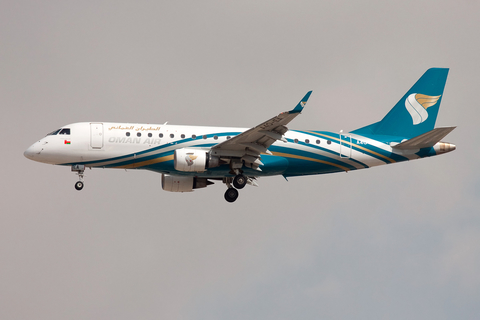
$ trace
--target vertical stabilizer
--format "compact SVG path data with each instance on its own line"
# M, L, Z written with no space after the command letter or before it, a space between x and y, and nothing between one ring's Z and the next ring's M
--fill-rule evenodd
M365 127L352 131L354 133L372 135L383 135L404 137L408 139L425 133L434 129L435 124L441 102L443 97L443 93L449 69L445 68L431 68L425 72L422 76L381 121Z

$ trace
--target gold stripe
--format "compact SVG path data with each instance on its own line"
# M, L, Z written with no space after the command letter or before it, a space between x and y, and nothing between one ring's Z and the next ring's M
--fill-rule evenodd
M436 104L439 99L441 96L442 95L435 96L431 96L420 94L416 94L415 97L416 100L426 109Z
M396 161L390 158L378 153L368 149L352 143L344 140L341 140L345 143L350 144L350 145L375 155L385 159L392 163L395 163ZM322 134L313 132L311 131L305 131L312 134L329 138L335 140L340 141L340 139Z
M272 152L273 155L288 158L292 158L310 161L316 162L333 166L337 167L345 171L349 171L350 169L346 167L330 162L325 161L307 157L295 155L284 153L276 152Z
M131 169L145 166L163 162L175 159L173 155L169 155L167 156L166 156L149 160L139 162L121 166L116 167L114 168L118 168Z

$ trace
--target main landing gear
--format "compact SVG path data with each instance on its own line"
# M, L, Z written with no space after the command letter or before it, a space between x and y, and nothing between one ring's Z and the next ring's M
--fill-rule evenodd
M247 178L242 174L237 174L234 178L233 180L233 184L235 188L239 189L243 189L245 186L247 182Z
M237 174L234 178L228 177L224 178L224 182L227 186L228 188L224 196L226 201L231 203L237 200L239 193L237 189L241 189L244 188L247 183L248 179L247 177L246 177L242 174ZM233 186L232 188L232 184L233 182Z
M238 190L232 187L229 187L225 193L224 197L227 202L233 202L237 199L239 194Z
M79 177L79 182L78 180L75 184L75 189L79 191L83 189L84 185L83 179L84 181L84 175L85 165L72 165L71 170L72 172L76 172Z

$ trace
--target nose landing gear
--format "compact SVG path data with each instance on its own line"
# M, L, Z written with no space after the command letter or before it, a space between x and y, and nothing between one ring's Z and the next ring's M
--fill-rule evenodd
M75 189L79 191L83 189L84 185L83 179L84 181L84 175L85 165L72 165L71 167L71 171L74 172L76 172L79 177L79 182L78 180L75 184Z
M83 181L77 181L75 184L75 189L79 191L83 189L84 185Z

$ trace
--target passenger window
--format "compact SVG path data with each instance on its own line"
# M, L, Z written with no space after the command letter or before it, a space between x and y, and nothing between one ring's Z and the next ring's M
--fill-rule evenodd
M196 135L194 133L192 136L192 139L196 139Z
M298 143L299 140L298 139L294 139L294 142L297 143Z
M159 138L163 138L163 133L160 133L159 136Z
M227 136L226 139L228 140L232 137L229 136Z
M126 132L126 135L127 137L130 136L130 132Z
M170 134L170 138L174 138L174 134Z
M185 138L185 134L181 134L181 137L182 139Z
M137 134L138 137L141 137L141 133L139 131Z
M215 135L214 138L216 141L218 138L218 136Z
M148 137L152 137L152 133L148 133Z
M308 138L307 140L306 138L305 143L309 144L310 142Z
M316 140L316 143L319 144L320 144L320 140Z
M331 142L330 140L329 140L327 140L327 144L329 144L330 146Z
M202 137L203 139L207 139L207 135L203 135Z
M68 128L65 128L61 129L61 130L59 134L62 135L70 135L70 129Z

